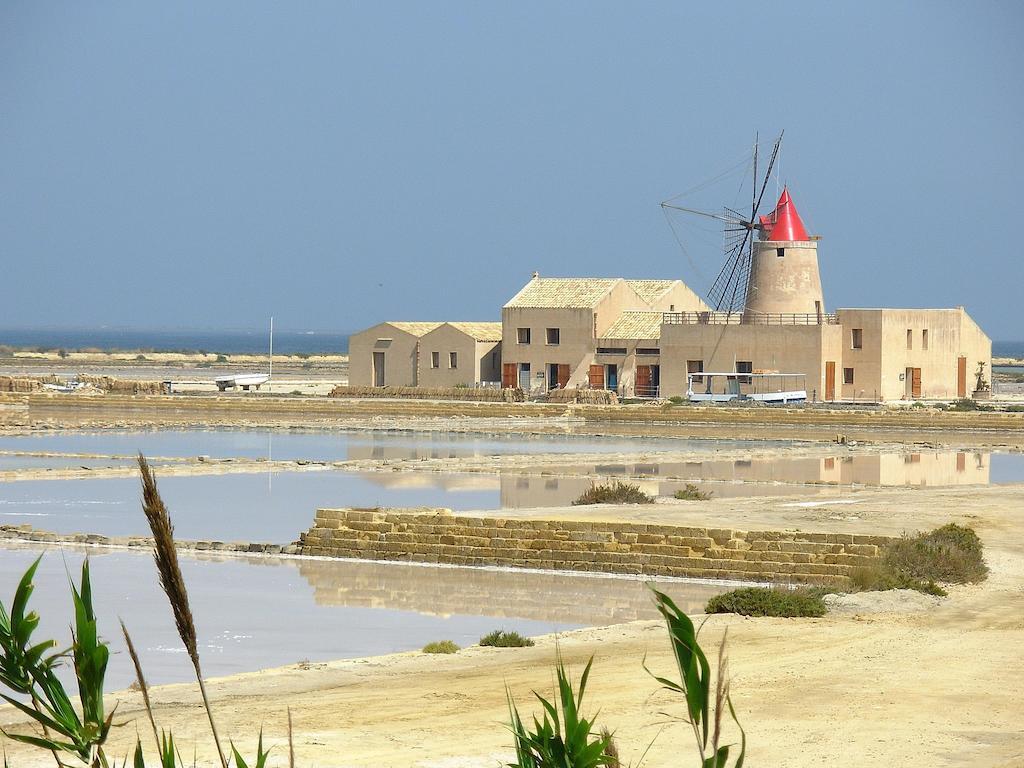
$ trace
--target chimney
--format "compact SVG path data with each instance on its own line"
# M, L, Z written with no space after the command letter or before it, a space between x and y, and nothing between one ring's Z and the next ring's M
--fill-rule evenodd
M532 279L535 280L539 279L540 276L538 271L534 271L532 274Z

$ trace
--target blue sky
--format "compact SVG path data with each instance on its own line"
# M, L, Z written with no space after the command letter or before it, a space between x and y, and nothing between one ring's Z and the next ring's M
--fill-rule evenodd
M536 269L546 275L680 277L703 293L723 258L714 243L693 241L682 253L658 204L728 166L749 149L756 131L764 138L786 129L780 173L811 230L823 236L819 249L827 306L965 306L994 339L1024 339L1019 305L1024 269L1017 228L1024 187L1024 6L1019 3L578 3L248 2L4 3L0 8L0 262L3 266L0 326L262 327L271 313L282 328L348 331L385 319L497 319L502 305Z

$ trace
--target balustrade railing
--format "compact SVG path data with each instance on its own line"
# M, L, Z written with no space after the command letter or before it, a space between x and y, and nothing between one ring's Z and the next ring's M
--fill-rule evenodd
M802 325L806 326L817 325L832 325L838 323L837 315L826 313L763 313L705 311L701 312L675 312L663 313L663 324L678 325L718 325L722 324L765 325Z

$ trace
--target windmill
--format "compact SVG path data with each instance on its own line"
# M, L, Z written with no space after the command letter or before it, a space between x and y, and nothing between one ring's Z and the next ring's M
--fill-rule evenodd
M770 217L759 217L758 213L769 181L777 159L784 132L775 141L763 179L758 179L758 143L756 139L753 152L752 175L753 179L750 216L728 207L717 213L685 207L666 201L661 203L662 210L674 210L719 221L723 224L725 260L708 293L708 299L714 310L731 314L742 311L750 278L754 244L754 230L761 232L771 225Z

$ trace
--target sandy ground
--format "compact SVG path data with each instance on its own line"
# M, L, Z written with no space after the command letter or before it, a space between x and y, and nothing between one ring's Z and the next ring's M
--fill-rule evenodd
M831 499L820 503L785 498L729 500L718 503L657 505L658 518L754 529L759 527L880 533L929 528L952 519L973 524L986 543L991 576L983 585L952 588L950 598L923 606L918 596L882 595L873 600L865 596L822 619L786 620L712 616L701 635L713 647L728 627L734 701L749 738L749 765L788 766L1024 766L1024 664L1024 485L987 488L871 491L860 494L854 505ZM342 766L494 767L510 758L504 687L506 683L526 713L535 710L529 690L549 691L556 638L546 637L534 649L470 649L445 657L410 654L284 668L214 680L210 688L221 730L251 751L260 726L275 745L273 765L286 765L286 706L293 711L298 764ZM599 721L614 729L625 759L634 764L653 739L644 766L686 765L693 756L688 728L666 718L682 714L678 700L657 690L640 665L644 658L658 673L672 673L665 632L658 622L635 623L568 633L557 639L562 655L578 673L589 656L596 658L588 695L590 712L600 710ZM214 759L194 686L178 685L154 689L159 724L172 729L187 751L196 743L202 764ZM46 765L50 758L7 743L13 765ZM139 695L125 692L111 698L121 699L120 718L130 721L141 713ZM144 722L117 730L113 744L125 749ZM610 507L587 512L619 519L628 511ZM17 722L10 710L0 710L0 723Z

